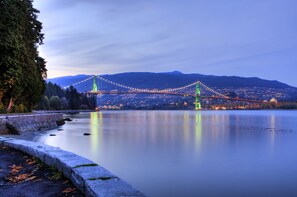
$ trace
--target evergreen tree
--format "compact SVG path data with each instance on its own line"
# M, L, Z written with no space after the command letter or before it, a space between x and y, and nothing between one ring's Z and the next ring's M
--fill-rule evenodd
M45 60L38 55L38 46L42 43L44 36L41 32L42 27L42 23L37 20L37 14L40 12L34 8L33 9L32 0L0 0L0 103L6 105L9 112L14 104L23 104L30 110L40 99L45 89L45 83L44 79L46 76Z
M70 86L70 88L66 90L66 98L68 101L68 105L70 109L79 109L80 107L80 95L77 91L73 86Z
M97 96L95 95L88 96L86 95L81 95L80 105L88 106L87 107L87 109L95 109L96 107L97 100Z

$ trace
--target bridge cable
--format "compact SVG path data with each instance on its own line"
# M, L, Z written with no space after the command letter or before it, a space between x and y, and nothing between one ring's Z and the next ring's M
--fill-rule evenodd
M66 89L70 87L71 86L75 86L82 83L87 81L93 78L95 76L92 76L88 78L78 82L72 84L67 86L64 86L63 89Z
M92 76L88 78L78 82L72 84L72 86L75 86L87 81L93 78L94 76L101 80L113 85L130 90L134 91L145 92L153 92L151 93L157 92L161 93L168 92L172 92L185 89L190 87L194 86L199 83L199 84L207 90L219 96L224 98L228 98L228 97L218 92L207 86L200 81L197 81L182 87L165 89L161 90L158 90L142 89L129 86L114 82L103 77L98 75L92 75ZM64 87L62 88L65 89L66 89L70 87L71 85L69 85Z

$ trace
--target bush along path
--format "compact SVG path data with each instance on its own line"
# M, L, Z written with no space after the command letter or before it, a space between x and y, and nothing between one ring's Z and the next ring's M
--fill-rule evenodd
M69 180L63 177L62 173L58 171L52 167L49 167L39 160L35 158L17 150L4 146L0 146L0 196L5 196L16 197L20 196L25 197L32 197L41 196L45 197L60 196L80 197L84 196Z

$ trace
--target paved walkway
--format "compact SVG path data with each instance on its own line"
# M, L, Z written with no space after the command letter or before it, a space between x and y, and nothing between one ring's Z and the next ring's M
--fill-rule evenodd
M19 197L56 197L63 196L80 197L84 196L70 181L62 177L61 173L45 165L41 162L30 156L24 153L11 148L7 147L0 146L0 196Z

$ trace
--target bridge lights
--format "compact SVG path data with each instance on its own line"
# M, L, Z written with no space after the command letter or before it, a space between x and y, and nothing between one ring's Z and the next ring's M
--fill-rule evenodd
M200 95L201 91L200 93L200 85L198 82L196 85L196 99L195 106L195 110L201 110Z

